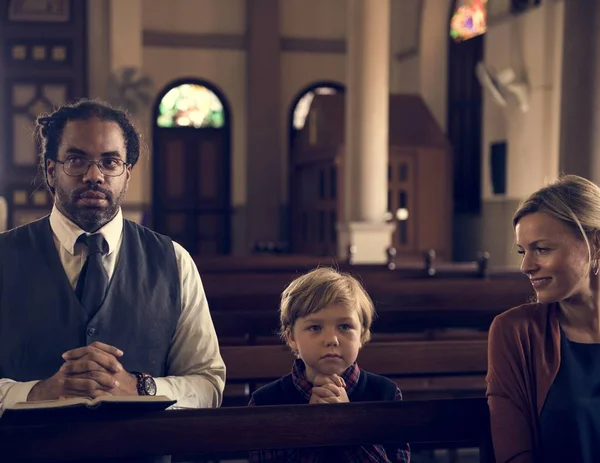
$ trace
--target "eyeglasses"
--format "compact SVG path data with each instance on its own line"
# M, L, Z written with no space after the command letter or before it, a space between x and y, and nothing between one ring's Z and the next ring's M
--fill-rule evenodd
M91 165L97 165L103 175L111 177L117 177L123 174L127 165L129 164L118 158L111 158L113 157L104 158L98 161L92 161L76 156L72 156L63 161L56 160L56 162L63 165L64 173L70 176L81 176L87 174Z

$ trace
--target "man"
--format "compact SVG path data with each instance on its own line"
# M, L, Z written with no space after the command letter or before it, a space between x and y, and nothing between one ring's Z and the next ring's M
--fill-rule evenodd
M39 118L36 132L42 145L41 162L47 185L54 195L55 204L49 216L0 235L0 403L0 411L15 402L110 395L164 395L178 401L176 406L189 408L218 407L221 403L225 377L225 370L200 277L192 258L181 246L167 238L122 217L121 204L140 153L140 137L126 114L95 101L82 101L77 104L64 106L47 117Z

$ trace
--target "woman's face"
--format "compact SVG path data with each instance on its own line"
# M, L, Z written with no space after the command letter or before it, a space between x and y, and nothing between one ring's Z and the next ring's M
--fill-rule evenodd
M542 212L536 212L525 216L520 219L515 228L517 249L523 258L520 270L529 277L537 296L539 302L544 303L556 302L588 295L590 291L590 265L588 249L583 237L564 222Z

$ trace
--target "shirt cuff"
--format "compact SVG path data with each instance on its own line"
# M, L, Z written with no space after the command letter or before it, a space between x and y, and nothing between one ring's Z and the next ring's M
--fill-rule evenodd
M153 378L155 382L156 386L156 395L159 396L165 396L171 399L172 399L173 393L172 389L168 381L167 381L163 378Z
M2 403L2 407L4 410L9 407L14 405L19 402L26 402L29 394L31 390L39 381L31 381L27 382L16 382L9 388L4 397Z
M197 408L196 406L186 403L186 399L188 396L179 391L178 392L177 384L173 384L172 380L176 379L180 381L186 379L182 377L175 378L171 377L162 377L158 378L154 378L157 390L156 395L159 396L165 396L172 400L178 401L166 410Z

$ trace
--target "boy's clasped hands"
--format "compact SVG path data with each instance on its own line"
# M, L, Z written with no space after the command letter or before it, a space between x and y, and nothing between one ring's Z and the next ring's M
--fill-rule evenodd
M316 374L313 383L312 394L310 398L309 404L345 403L348 403L349 401L345 388L346 385L344 379L337 374L329 375Z

